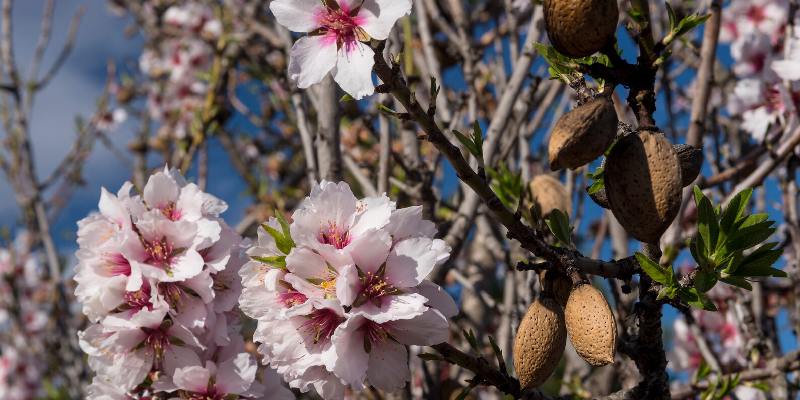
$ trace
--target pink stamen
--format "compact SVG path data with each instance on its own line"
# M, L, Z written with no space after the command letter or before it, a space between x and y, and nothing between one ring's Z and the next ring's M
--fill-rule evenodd
M335 38L338 48L350 52L356 48L356 44L363 35L363 31L360 26L364 24L363 18L358 16L356 10L350 10L345 6L340 5L340 8L336 9L329 7L323 12L316 16L321 31L328 37Z
M105 256L106 266L106 270L113 275L119 275L130 276L131 272L131 267L129 261L120 253L113 254L109 254Z
M151 350L155 356L154 359L154 369L161 369L161 364L163 360L164 353L170 345L170 339L165 327L163 325L156 329L143 327L142 330L147 335L143 342L143 345Z
M279 301L287 308L293 307L293 306L305 303L307 301L307 297L303 294L297 291L289 290L278 295Z
M328 227L321 230L318 235L318 239L320 243L332 245L337 249L342 249L348 245L351 241L349 231L340 229L334 222L329 222Z
M385 296L394 294L398 292L398 290L386 280L383 273L375 274L377 273L368 272L361 278L362 288L354 304L356 307L369 301L378 306L380 306L381 298Z
M307 334L311 335L314 345L321 342L326 343L329 341L337 327L345 320L331 309L320 309L313 312L307 317L308 319L301 327Z
M365 335L365 341L368 341L369 345L379 344L383 342L388 339L389 335L387 329L381 324L376 323L370 320L366 320L365 324L363 325L362 329Z
M141 288L137 291L130 292L126 292L124 296L124 300L127 307L134 312L137 312L143 309L146 309L151 312L153 308L151 301L151 289L148 282L144 281Z
M176 221L180 219L182 214L180 210L176 206L174 202L170 202L165 206L159 207L163 215L167 218L172 221Z
M143 240L144 249L148 257L145 261L146 263L160 267L166 270L169 270L171 263L174 249L171 243L167 241L166 237L163 237L159 240L148 241Z

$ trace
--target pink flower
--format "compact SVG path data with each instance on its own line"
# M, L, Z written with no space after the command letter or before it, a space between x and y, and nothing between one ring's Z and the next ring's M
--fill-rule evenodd
M372 320L365 314L357 313L349 317L347 321L338 328L333 336L333 340L336 351L341 356L332 361L334 373L355 389L364 389L366 378L371 385L390 392L402 388L409 379L408 354L405 345L431 345L441 343L448 339L448 323L446 317L432 309L412 319L396 320L382 323Z
M372 70L374 53L370 47L363 43L371 39L386 40L395 22L401 17L410 13L411 7L411 0L329 0L321 2L317 0L277 0L270 3L270 8L279 23L292 31L311 34L299 39L292 48L290 56L289 69L290 78L297 81L299 88L306 88L321 81L331 71L334 79L344 91L357 99L373 94Z
M310 196L305 199L294 213L291 228L291 236L299 246L304 246L322 255L324 259L335 267L353 264L353 254L366 254L378 244L390 240L388 232L380 230L389 224L395 205L385 196L359 200L355 197L347 184L343 182L337 183L324 181L313 187Z
M403 387L409 375L405 345L427 345L443 342L449 335L447 318L459 312L452 298L439 286L425 279L432 269L448 258L450 250L442 240L434 239L436 229L433 223L423 219L421 206L397 210L386 196L357 199L346 183L321 182L295 211L289 232L272 218L258 232L258 242L246 251L253 258L240 271L244 288L240 299L241 311L259 322L253 337L260 345L258 350L290 386L305 392L312 388L325 399L344 398L345 384L356 390L364 389L365 380L378 387L391 390Z
M784 0L733 0L723 13L723 22L721 32L721 40L731 42L742 36L748 35L759 32L772 37L779 36L785 23L788 10L788 2Z
M182 398L222 399L231 396L240 396L236 398L254 398L263 392L264 387L256 382L258 367L253 358L247 353L240 353L229 359L223 361L218 365L210 360L205 362L205 366L195 365L177 368L172 376L166 376L154 384L154 389L165 392L176 393L177 397ZM281 386L272 384L273 391L268 398L293 398L290 391Z

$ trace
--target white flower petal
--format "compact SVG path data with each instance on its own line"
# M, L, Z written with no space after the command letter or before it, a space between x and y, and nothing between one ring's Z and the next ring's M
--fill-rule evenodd
M316 16L325 11L324 7L319 0L275 0L270 4L270 8L278 23L288 28L289 30L297 32L309 32L314 30L319 27Z
M446 318L439 311L430 309L418 317L411 319L394 321L390 323L391 328L390 332L397 341L406 345L433 345L445 342L449 339L449 324Z
M206 391L211 376L210 371L200 366L190 366L188 367L176 369L173 378L174 385L181 389L198 393L202 393Z
M332 337L332 341L336 349L336 353L340 355L337 359L333 369L334 373L345 382L357 390L363 389L368 366L369 354L365 351L364 344L365 338L363 332L359 330L366 320L362 315L355 315L338 327Z
M380 389L391 392L395 391L403 387L406 382L410 380L410 373L408 365L408 356L406 348L402 344L387 339L382 343L375 345L371 348L367 377L370 384Z
M304 279L319 279L328 276L328 270L324 259L317 254L307 248L295 247L286 258L286 266L288 271Z
M417 292L428 299L427 305L440 311L446 318L451 318L458 314L458 307L452 297L440 286L428 280L424 280L417 288Z
M227 394L241 394L248 390L248 389L255 379L258 368L258 366L250 354L246 353L239 353L233 358L221 363L217 376L217 388Z
M365 21L360 25L373 39L380 40L387 40L391 30L398 19L410 13L412 5L410 0L365 0L357 15Z
M373 94L374 92L374 86L372 78L372 71L374 64L374 52L370 47L360 42L356 42L347 44L338 52L336 66L333 71L334 79L344 91L357 100Z
M410 238L399 242L394 247L387 258L386 277L395 287L413 287L419 285L428 275L434 267L448 258L450 249L442 240L426 238Z
M360 270L364 272L376 272L379 268L386 260L392 243L392 239L387 232L380 230L374 232L370 232L363 236L356 238L347 248L350 253L353 260Z
M158 172L150 177L144 188L143 198L149 207L162 209L176 202L178 198L179 189L174 179L170 176L162 172Z
M306 36L298 40L293 46L290 53L289 69L289 78L297 82L299 88L307 88L319 82L336 66L337 58L337 47L335 37L325 36Z

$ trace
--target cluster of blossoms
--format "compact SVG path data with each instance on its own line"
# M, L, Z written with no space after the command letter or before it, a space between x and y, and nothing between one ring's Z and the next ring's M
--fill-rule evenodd
M742 116L743 127L756 141L764 141L773 127L777 131L785 124L787 115L795 114L800 101L800 33L795 28L787 35L787 16L789 12L789 0L733 0L723 13L723 23L721 29L721 41L731 43L731 54L734 60L733 71L737 78L736 85L727 106L731 114Z
M398 19L410 13L412 4L410 0L275 0L269 6L278 23L295 32L310 33L296 41L290 52L289 75L301 88L306 88L321 81L330 72L340 87L355 99L360 99L374 93L372 74L374 52L367 43L370 39L386 40L392 28Z
M49 313L54 286L43 275L44 262L39 255L31 252L27 244L28 235L20 235L11 247L0 249L0 398L10 400L25 400L44 396L42 384L48 364L45 337L48 332Z
M89 366L97 374L88 390L89 398L100 399L146 398L160 392L179 398L259 398L269 386L271 398L291 397L291 393L280 386L278 376L266 368L260 377L256 360L245 351L236 304L242 289L238 271L246 260L239 235L218 216L228 207L224 202L204 192L195 184L186 182L177 171L166 169L150 177L141 195L131 195L132 184L126 182L116 195L102 190L98 213L94 213L79 222L75 294L91 324L87 329L79 333L80 346L89 356Z
M151 117L162 122L162 136L169 136L180 139L188 135L196 111L202 107L209 87L201 75L208 71L213 61L214 51L211 43L221 35L222 26L209 6L199 2L183 2L168 8L162 17L164 36L155 41L143 51L139 61L140 70L150 78L148 89L148 111Z
M347 184L322 181L293 213L291 224L282 219L271 219L259 229L257 243L247 251L252 260L241 269L244 288L240 300L241 311L259 322L253 337L260 345L258 350L291 386L305 392L313 388L325 399L343 398L348 388L358 391L369 385L389 392L402 388L410 378L407 345L436 345L449 339L448 319L458 312L454 301L437 285L425 279L432 269L448 258L450 250L443 241L433 238L436 230L433 223L422 218L421 207L398 208L385 196L356 199Z

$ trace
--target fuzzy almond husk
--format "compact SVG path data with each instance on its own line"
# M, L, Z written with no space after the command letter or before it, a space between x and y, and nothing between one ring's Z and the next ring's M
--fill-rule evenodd
M588 283L584 283L574 288L569 295L565 309L566 328L571 342L579 355L588 363L593 366L600 366L609 364L614 361L616 346L616 322L607 301L601 292Z
M529 308L521 322L514 340L514 365L521 385L525 388L533 388L542 385L552 374L556 368L563 353L566 343L566 328L563 309L553 297L543 296L535 301Z
M701 171L704 160L703 151L688 144L677 144L673 146L678 156L680 162L682 174L682 186L686 187L692 184Z
M529 185L529 189L533 202L539 206L542 216L546 216L555 209L560 210L569 215L571 208L571 199L564 185L556 178L546 174L541 174L533 178Z
M548 146L548 153L551 170L556 170L567 168L574 169L584 165L601 156L613 142L616 136L618 120L615 108L611 99L605 96L598 96L565 114L557 121L551 134Z
M605 187L610 208L615 216L628 233L638 240L647 243L658 243L661 236L679 212L681 200L682 178L679 159L672 146L662 133L651 131L641 131L630 135L617 142L606 160L605 175Z
M544 16L548 37L555 48L561 53L573 58L579 58L591 55L602 49L604 45L610 43L615 34L619 16L617 0L544 0Z

